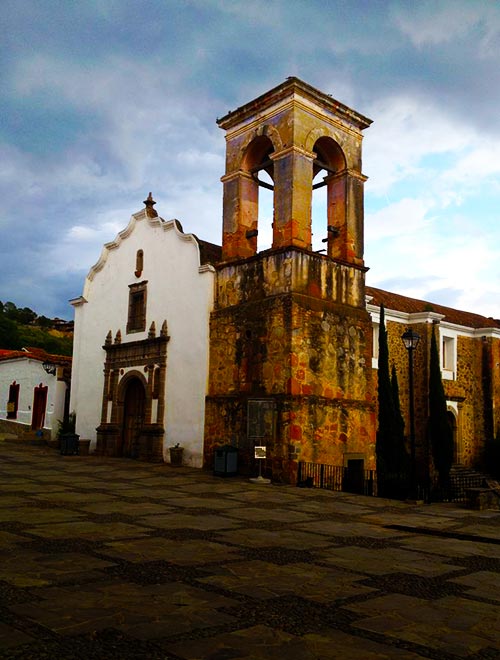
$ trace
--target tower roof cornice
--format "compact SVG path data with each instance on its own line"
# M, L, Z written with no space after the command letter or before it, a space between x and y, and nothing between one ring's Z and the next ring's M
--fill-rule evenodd
M255 99L228 113L217 121L218 126L227 131L260 112L277 104L285 102L289 99L301 97L320 106L353 125L359 130L363 130L371 125L372 120L357 112L340 102L296 77L289 77L282 83Z

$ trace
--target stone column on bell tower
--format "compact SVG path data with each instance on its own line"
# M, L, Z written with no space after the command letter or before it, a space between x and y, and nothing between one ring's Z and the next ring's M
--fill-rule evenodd
M280 152L271 154L271 158L274 164L274 207L273 248L295 246L311 250L311 213L314 153L306 151L296 146L292 146Z

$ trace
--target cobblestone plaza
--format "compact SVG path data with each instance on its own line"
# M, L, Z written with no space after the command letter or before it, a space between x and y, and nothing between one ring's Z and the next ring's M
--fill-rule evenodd
M394 501L280 485L258 486L238 477L224 479L198 470L91 456L63 456L50 448L0 442L0 658L90 659L95 658L309 660L336 658L357 660L433 658L439 660L500 658L500 511L473 512L450 504L418 506Z

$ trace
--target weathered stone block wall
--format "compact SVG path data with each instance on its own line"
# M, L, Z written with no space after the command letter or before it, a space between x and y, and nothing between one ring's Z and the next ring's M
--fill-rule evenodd
M290 401L290 409L283 414L283 425L284 429L283 438L288 440L288 454L290 460L298 460L342 466L346 454L360 454L364 456L365 469L375 469L375 445L374 430L376 422L375 415L375 407L360 401L346 401L310 396L311 397L295 398Z
M500 339L494 338L491 342L491 370L492 384L493 408L493 428L495 435L500 435Z
M482 343L481 338L457 337L457 365L455 380L443 380L445 392L448 399L458 401L459 413L458 445L460 462L470 466L478 458L484 443L484 404L482 370Z
M217 273L215 310L217 310L286 293L297 293L323 300L362 309L364 313L365 297L364 276L365 268L355 268L321 255L296 248L286 248L259 255L253 258L220 266Z
M272 398L276 403L276 425L275 442L267 441L274 478L293 480L297 459L343 465L344 452L363 453L367 467L374 467L375 420L371 362L371 321L364 308L331 302L336 285L334 274L343 272L343 267L327 259L297 251L286 251L220 268L218 273L216 309L211 316L210 382L206 410L206 462L211 463L214 446L227 443L245 445L247 401L254 398ZM341 275L339 287L351 301L361 299L362 281L348 273Z

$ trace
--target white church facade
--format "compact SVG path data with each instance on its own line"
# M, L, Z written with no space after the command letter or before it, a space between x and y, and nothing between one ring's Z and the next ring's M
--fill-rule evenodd
M196 467L202 466L205 401L208 373L208 345L209 317L213 304L214 268L205 261L216 246L200 241L193 234L184 234L178 220L163 221L157 214L150 194L143 210L132 215L128 226L103 248L99 261L89 270L81 296L71 301L75 311L74 355L71 392L71 410L76 412L76 432L83 438L91 440L91 450L100 455L129 457L153 461L168 460L168 446L179 444L184 448L184 463Z

